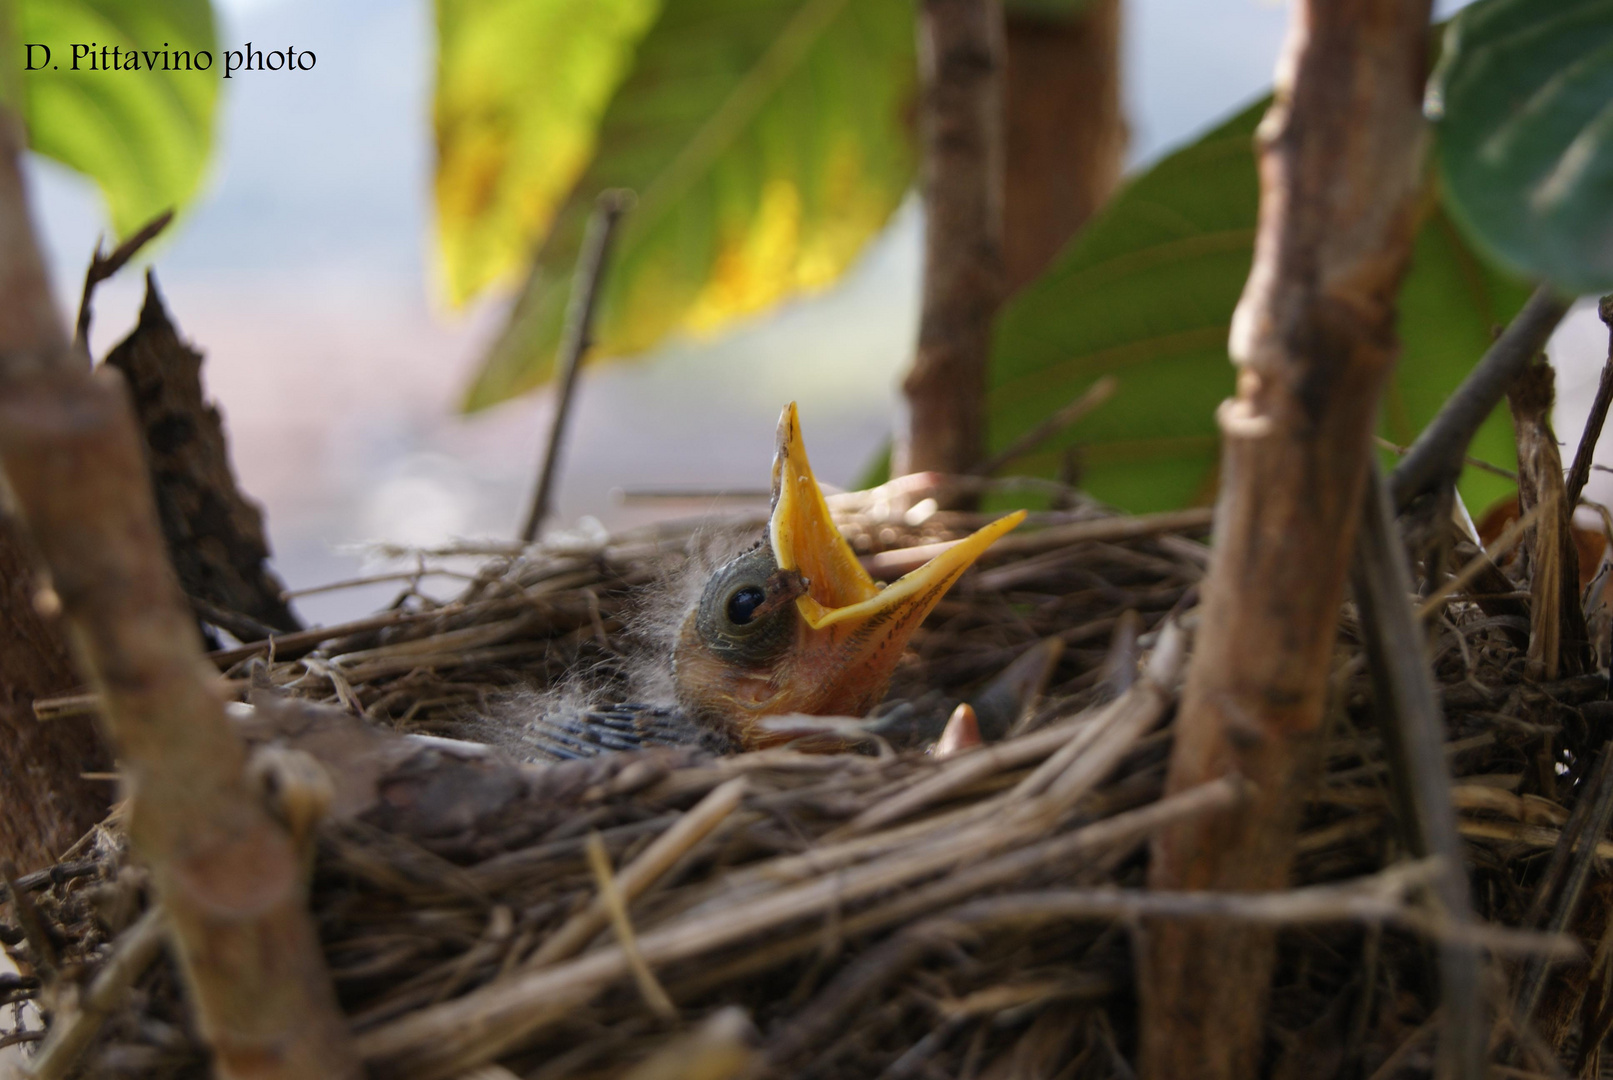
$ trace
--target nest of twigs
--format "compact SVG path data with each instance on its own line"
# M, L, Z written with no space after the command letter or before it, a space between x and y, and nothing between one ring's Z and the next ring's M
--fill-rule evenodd
M1149 836L1162 824L1239 798L1232 780L1165 796L1172 717L1206 555L1203 515L1131 520L1080 507L1044 514L989 553L930 618L899 673L892 697L966 696L1035 644L1057 636L1066 645L1045 691L1001 744L939 760L921 750L812 755L779 749L725 758L661 752L549 767L521 814L428 835L402 835L374 813L325 819L314 838L311 903L340 998L373 1076L405 1078L476 1076L1130 1077L1137 1037L1130 932L1150 917L1193 913L1145 889ZM1300 826L1293 890L1196 913L1278 925L1281 957L1269 1017L1268 1061L1272 1076L1423 1076L1431 1067L1438 1017L1431 940L1447 932L1426 896L1427 866L1405 858L1365 665L1347 619L1318 769ZM221 669L244 686L254 659L274 687L408 732L452 735L488 697L512 686L551 683L584 666L612 678L640 591L686 557L694 529L669 526L487 556L459 598L440 604L410 587L393 608L358 624L217 654ZM1515 626L1457 598L1430 615L1458 808L1479 916L1502 927L1542 927L1550 860L1585 793L1607 707L1605 678L1538 685L1526 679ZM85 1076L205 1076L207 1064L172 967L155 946L142 873L127 861L115 815L56 868L21 882L23 926L0 928L29 975L0 987L0 1001L33 1002L55 1020L86 1025ZM1593 1069L1608 995L1583 964L1548 982L1535 1033L1516 1036L1518 1069L1546 1069L1539 1046L1584 1038L1584 1067ZM905 549L953 538L978 523L971 515L937 513L915 524L871 499L844 497L837 509L852 544L892 577L914 560ZM1573 931L1594 949L1607 921L1607 903L1588 904ZM1492 970L1492 1004L1505 1020L1516 953Z

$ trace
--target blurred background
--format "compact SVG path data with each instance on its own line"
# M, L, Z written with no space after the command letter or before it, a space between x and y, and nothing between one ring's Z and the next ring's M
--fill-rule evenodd
M485 299L450 313L433 278L431 98L435 47L431 4L417 0L217 0L219 47L289 45L318 54L313 72L250 72L223 83L218 146L200 197L152 253L160 284L182 333L207 355L204 380L224 413L240 482L264 507L278 572L293 589L352 576L375 562L354 546L374 539L426 545L461 537L512 538L525 507L553 406L549 389L466 417L457 409L479 355L502 320L509 299ZM917 325L921 222L911 198L840 283L707 340L681 338L659 347L652 363L622 362L587 369L565 454L557 526L591 515L613 529L658 515L708 512L716 500L624 500L623 491L651 488L756 489L766 483L777 411L788 400L798 400L813 461L824 481L844 485L859 475L889 434ZM1126 0L1122 38L1132 169L1257 97L1268 86L1289 11L1273 0ZM107 229L99 196L89 180L36 156L30 169L59 299L74 299L96 237ZM1592 314L1578 310L1560 331L1553 350L1563 369L1559 431L1577 435L1605 348L1605 332ZM142 292L139 274L127 272L98 293L92 348L100 356L132 326ZM322 623L361 614L391 599L392 585L308 597L297 604L305 618Z

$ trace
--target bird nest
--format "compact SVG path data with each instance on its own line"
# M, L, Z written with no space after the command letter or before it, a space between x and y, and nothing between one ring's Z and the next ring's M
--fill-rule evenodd
M1268 1020L1270 1075L1418 1075L1430 1068L1439 1015L1429 940L1453 933L1428 901L1429 864L1405 857L1362 654L1347 613L1328 715L1299 829L1292 890L1240 899L1146 891L1149 839L1161 826L1238 800L1235 780L1165 793L1171 725L1206 557L1204 513L1128 519L1084 505L1042 513L987 554L931 616L897 673L892 698L952 702L976 693L1033 648L1052 663L1001 742L945 757L871 738L857 753L805 754L785 747L720 758L668 749L538 767L445 741L508 689L553 686L582 669L605 681L629 678L643 591L689 560L698 535L759 528L760 519L644 529L612 538L560 537L540 547L421 553L420 576L469 553L483 559L455 600L433 601L411 581L395 605L369 619L214 654L222 672L258 703L242 723L286 801L294 770L275 772L273 751L307 753L343 774L317 826L281 808L311 857L310 901L340 999L372 1076L416 1080L443 1077L1130 1077L1137 1039L1130 933L1156 917L1250 920L1279 928L1279 962ZM1512 623L1457 600L1435 616L1434 667L1443 692L1448 753L1477 909L1499 949L1519 945L1499 928L1543 925L1542 901L1568 858L1607 712L1605 679L1530 682ZM74 1068L89 1076L202 1077L208 1063L115 814L53 868L17 882L19 925L0 928L26 975L0 978L0 1001L30 1003L83 1049ZM984 520L962 513L904 514L865 494L836 498L837 520L875 576L893 577ZM1547 985L1538 1034L1517 1034L1522 1066L1580 1030L1593 1068L1608 992L1580 967ZM1603 935L1613 889L1594 876L1587 888L1609 895L1568 929L1593 945ZM39 1013L19 1014L12 1040L38 1040Z

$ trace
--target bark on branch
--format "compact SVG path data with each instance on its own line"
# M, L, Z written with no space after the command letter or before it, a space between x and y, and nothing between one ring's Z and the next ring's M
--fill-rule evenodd
M307 912L299 864L290 839L246 784L244 746L226 724L194 623L167 558L123 377L110 369L91 375L71 348L49 292L28 214L18 161L22 145L19 125L0 111L0 463L22 522L51 577L40 606L59 609L82 671L102 697L107 735L119 753L133 798L129 821L131 839L151 870L204 1037L213 1045L217 1075L272 1080L312 1076L357 1077L358 1069Z
M28 870L47 865L106 813L107 793L104 786L81 779L80 773L102 767L106 761L94 730L83 717L61 724L43 725L32 716L33 700L71 689L77 683L60 630L36 610L31 556L9 509L0 520L0 807L0 857ZM27 356L64 347L63 333L52 306L44 269L31 240L20 174L13 168L0 166L0 354ZM15 117L0 104L0 152L22 141ZM0 26L0 45L8 38Z
M136 328L106 356L105 363L121 371L129 384L145 442L160 521L172 561L187 597L248 618L223 627L244 641L261 639L265 634L248 628L254 623L279 632L303 629L282 596L285 586L268 566L269 552L261 510L238 487L232 466L222 419L216 406L207 400L202 381L203 355L184 342L165 308L153 273L147 270L145 298ZM208 619L218 626L229 616Z
M1395 300L1414 237L1425 131L1420 107L1428 54L1429 0L1303 0L1297 4L1278 74L1276 100L1258 135L1262 199L1255 261L1233 324L1231 350L1239 366L1236 398L1222 405L1222 483L1213 560L1204 587L1203 613L1176 733L1168 784L1176 792L1218 775L1240 772L1259 792L1235 811L1169 828L1156 841L1150 879L1157 888L1253 890L1285 886L1291 861L1295 803L1319 725L1337 618L1360 510L1377 401L1395 357ZM1145 1077L1229 1078L1255 1075L1274 946L1270 934L1254 928L1216 929L1164 921L1149 924L1139 959Z
M904 387L911 414L905 439L899 439L893 475L927 470L963 475L982 458L984 449L986 373L992 322L1003 297L1003 23L999 0L922 0L919 17L919 57L922 94L923 194L926 218L924 282L918 348Z

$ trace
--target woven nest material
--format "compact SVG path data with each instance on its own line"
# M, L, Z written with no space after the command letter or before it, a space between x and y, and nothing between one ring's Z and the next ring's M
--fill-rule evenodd
M1137 1038L1131 951L1139 918L1183 912L1144 888L1149 837L1162 824L1239 798L1232 780L1165 797L1164 776L1196 585L1206 566L1202 516L1130 520L1083 508L1043 515L988 554L932 616L898 674L893 696L966 695L1035 644L1057 636L1066 645L1044 695L1003 743L940 760L919 751L821 755L772 750L724 758L660 751L543 768L520 812L427 836L401 833L376 814L327 818L314 837L311 900L337 989L374 1077L442 1077L1129 1077ZM1426 905L1428 866L1404 858L1364 663L1347 615L1317 769L1299 828L1292 891L1198 914L1281 925L1267 1052L1272 1076L1421 1076L1430 1068L1437 1020L1429 938L1449 931ZM693 527L663 526L604 541L490 554L457 600L438 604L411 588L392 609L354 627L284 638L271 659L252 646L217 655L225 674L243 683L255 658L271 684L293 695L410 732L453 734L490 696L516 685L551 684L582 667L614 679L643 590L688 558ZM1432 656L1445 701L1449 757L1479 916L1502 927L1538 926L1529 905L1598 747L1606 680L1530 683L1509 622L1457 601L1438 615ZM99 977L134 984L94 1031L85 1076L205 1076L207 1063L172 967L154 948L143 873L128 861L116 815L55 867L19 884L36 927L0 927L29 976L0 984L0 1001L36 1001L58 1023L83 1023ZM921 559L903 552L963 534L977 518L940 512L915 525L868 500L842 499L836 511L853 546L890 575ZM1582 965L1550 983L1537 1017L1552 1046L1606 1004ZM1601 880L1574 933L1596 950L1613 890ZM1507 995L1498 966L1493 1003Z

